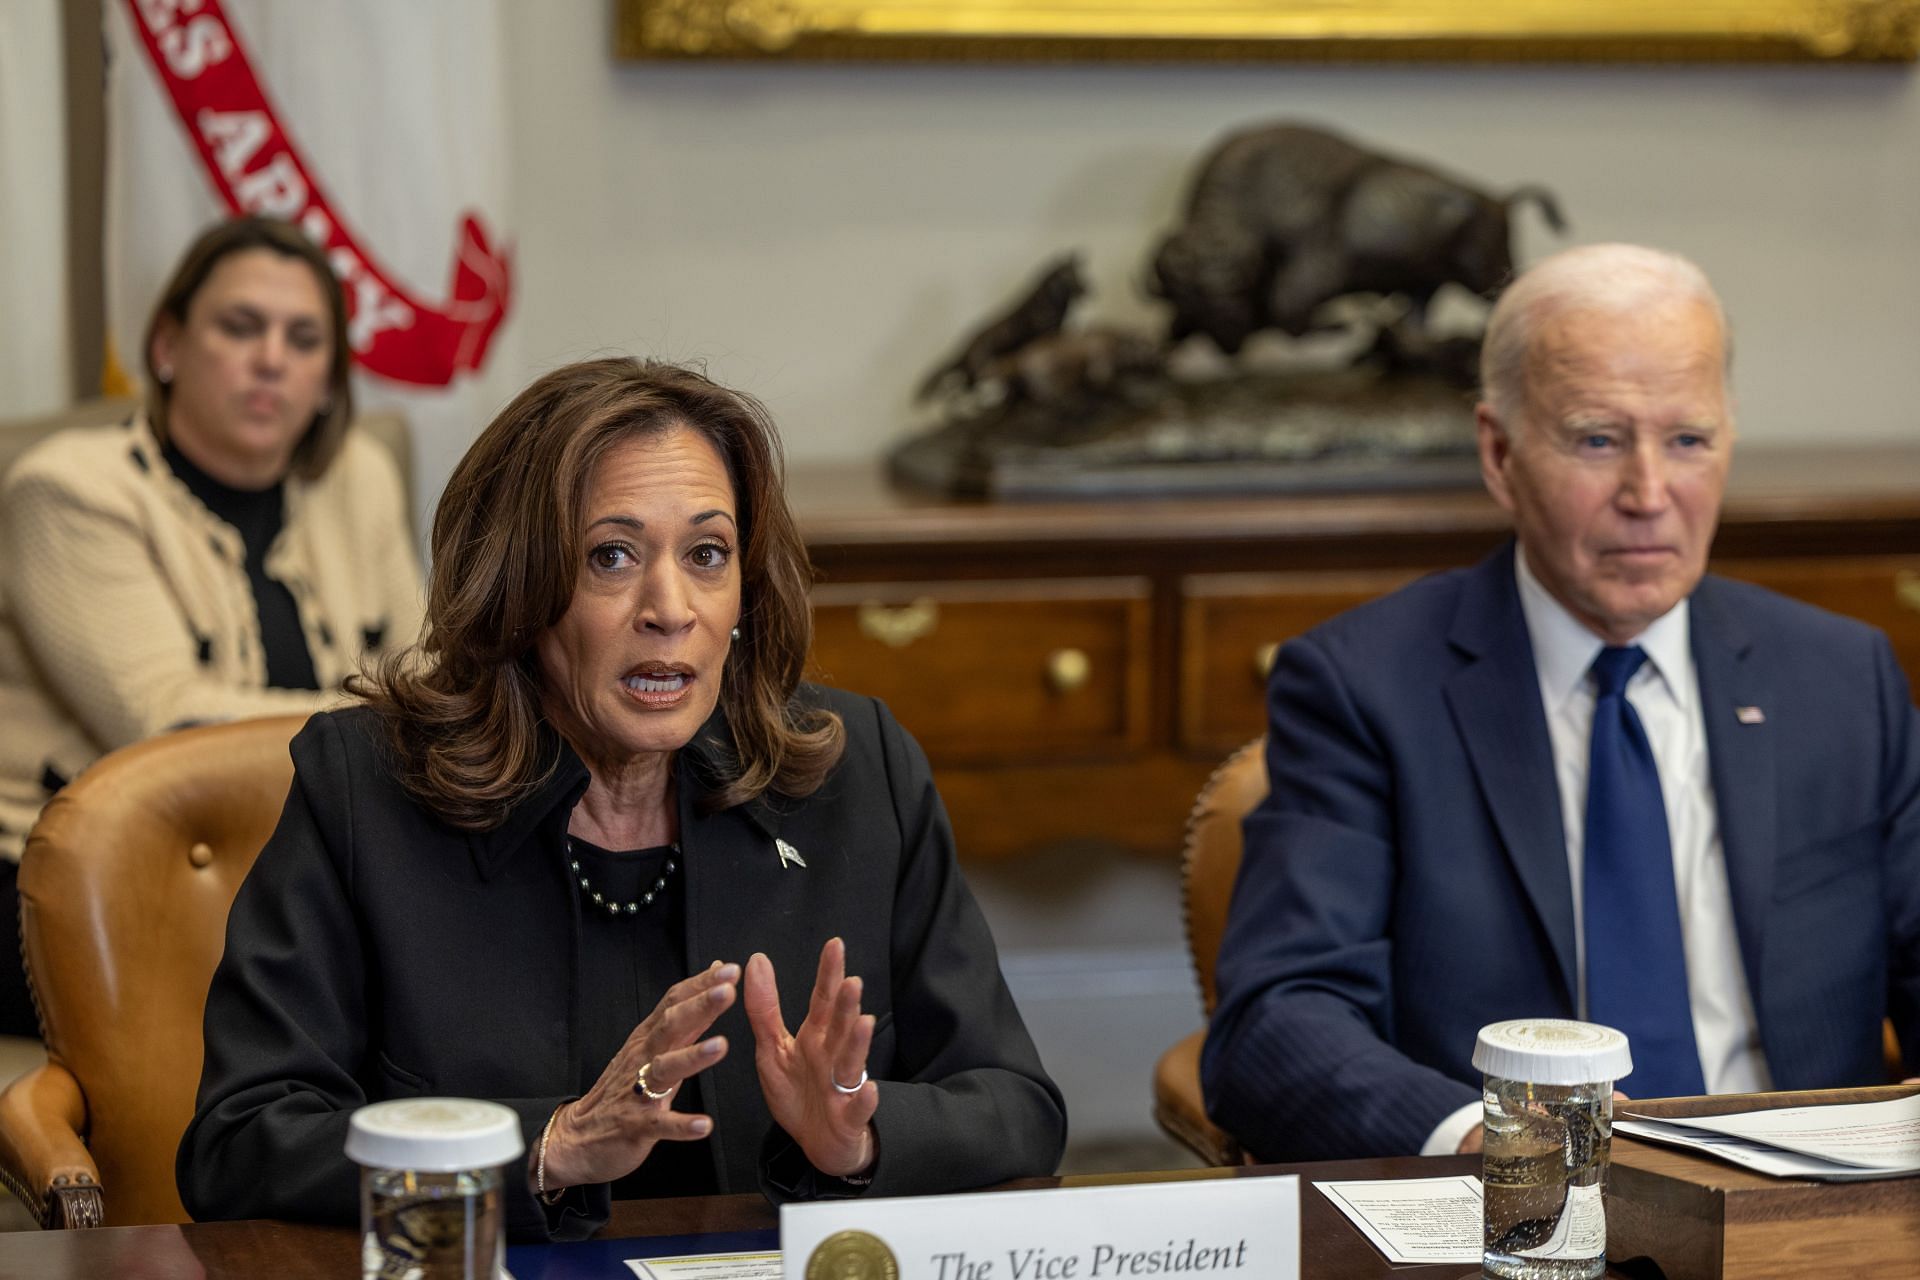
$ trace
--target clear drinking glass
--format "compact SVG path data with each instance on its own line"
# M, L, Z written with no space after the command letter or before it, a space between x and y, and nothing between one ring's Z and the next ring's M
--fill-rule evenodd
M494 1280L503 1270L505 1213L502 1166L525 1153L516 1114L502 1105L469 1099L415 1098L372 1104L353 1113L346 1151L361 1167L362 1280Z
M1605 1183L1610 1149L1613 1081L1632 1069L1625 1036L1611 1028L1559 1019L1532 1019L1493 1024L1480 1032L1473 1063L1485 1073L1483 1166L1484 1212L1483 1276L1501 1280L1599 1280L1606 1263Z
M504 1261L504 1220L500 1169L467 1170L451 1173L365 1168L362 1173L363 1280L493 1280Z

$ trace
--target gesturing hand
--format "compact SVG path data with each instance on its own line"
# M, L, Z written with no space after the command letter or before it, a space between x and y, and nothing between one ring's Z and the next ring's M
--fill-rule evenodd
M756 1043L756 1068L773 1120L799 1144L813 1168L831 1176L855 1175L872 1164L876 1153L870 1122L878 1103L878 1087L865 1079L865 1065L874 1030L874 1017L860 1013L861 978L845 976L845 948L842 939L832 938L823 947L806 1017L795 1034L788 1034L779 1002L773 966L765 954L755 953L747 963L744 986L745 1009Z
M548 1135L545 1157L545 1181L548 1189L608 1182L626 1175L646 1159L657 1141L698 1140L712 1131L709 1116L672 1111L672 1096L680 1083L724 1058L728 1046L723 1036L699 1040L715 1018L733 1003L740 971L736 964L717 964L670 987L653 1011L638 1024L586 1095L557 1111Z

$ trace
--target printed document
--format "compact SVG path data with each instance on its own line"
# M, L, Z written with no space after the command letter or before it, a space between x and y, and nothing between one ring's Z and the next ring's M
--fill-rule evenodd
M1692 1148L1771 1175L1837 1180L1891 1177L1920 1173L1920 1094L1890 1101L1759 1110L1723 1115L1652 1120L1623 1113L1615 1120L1615 1131L1636 1137Z
M782 1256L778 1251L765 1252L682 1256L627 1260L627 1265L639 1280L780 1280Z
M1392 1264L1479 1264L1482 1260L1484 1208L1481 1182L1471 1174L1445 1178L1366 1181L1326 1181L1313 1184L1347 1217Z
M1676 1122L1619 1117L1612 1124L1615 1134L1692 1150L1769 1176L1834 1181L1868 1180L1889 1176L1883 1173L1794 1153L1709 1130L1690 1128Z

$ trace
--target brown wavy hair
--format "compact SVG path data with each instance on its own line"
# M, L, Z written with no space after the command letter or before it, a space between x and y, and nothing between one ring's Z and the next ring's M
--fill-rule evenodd
M235 254L260 248L302 262L312 271L327 306L331 346L326 409L316 414L294 450L290 469L307 481L320 478L338 454L354 416L347 309L342 288L321 249L291 222L250 215L215 224L201 233L185 252L153 308L144 334L142 355L147 374L145 405L150 428L162 446L168 442L172 386L160 378L153 361L154 339L164 321L184 328L192 301L221 261Z
M555 763L544 725L536 639L567 613L586 549L583 515L596 465L620 443L685 425L710 440L725 461L738 502L742 580L741 634L726 658L719 701L735 741L718 786L700 799L708 809L730 808L771 790L798 798L817 789L844 750L844 728L837 714L801 707L794 698L812 635L810 563L785 501L782 452L776 429L762 404L685 367L609 357L570 365L539 378L511 402L477 438L452 475L434 517L426 625L421 641L349 686L384 716L407 789L449 824L473 832L497 827L511 806L544 781Z

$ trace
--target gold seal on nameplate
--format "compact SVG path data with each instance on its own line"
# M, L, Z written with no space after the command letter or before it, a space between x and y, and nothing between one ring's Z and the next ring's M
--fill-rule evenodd
M885 1243L874 1235L858 1230L837 1232L820 1243L809 1257L806 1268L806 1280L898 1280L899 1270L895 1255Z

